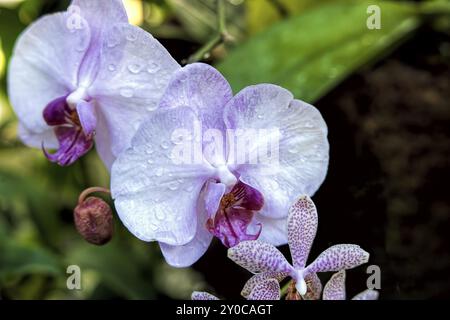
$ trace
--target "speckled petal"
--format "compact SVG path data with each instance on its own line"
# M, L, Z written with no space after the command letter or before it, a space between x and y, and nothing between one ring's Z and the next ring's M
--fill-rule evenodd
M353 300L378 300L379 294L379 292L375 290L369 289L366 290L358 294L351 299Z
M302 298L306 300L319 300L321 296L322 290L322 284L319 278L316 273L311 273L305 277L305 281L307 285L307 292Z
M316 235L318 223L318 217L316 208L312 200L307 196L302 196L297 201L290 209L288 219L288 240L294 267L298 269L304 268L311 248Z
M228 250L228 257L242 267L253 273L264 272L275 272L292 273L293 269L292 267L278 249L272 245L256 240L254 241L243 241L236 246Z
M218 298L211 294L206 292L202 292L194 291L191 296L191 299L194 300L219 300Z
M280 287L279 282L275 279L270 279L263 282L258 283L253 289L248 297L248 300L267 300L265 301L274 300L280 300Z
M347 244L339 244L341 245L336 245L329 248L320 254L318 258L307 267L305 273L307 274L311 272L323 272L338 271L346 269L351 269L368 262L369 254L357 245Z
M342 270L332 275L332 276L325 286L324 288L323 295L323 300L345 300L346 298L346 291L345 284L346 274L344 270Z
M283 281L288 275L287 273L273 272L262 272L264 273L260 273L256 274L249 279L244 286L244 287L241 292L241 294L244 298L248 298L248 297L256 285L269 279L275 279L279 282Z

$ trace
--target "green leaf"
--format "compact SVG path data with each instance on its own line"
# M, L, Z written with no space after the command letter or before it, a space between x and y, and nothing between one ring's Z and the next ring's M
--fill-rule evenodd
M135 239L130 241L118 234L115 234L112 242L105 246L99 247L88 244L84 242L70 250L66 259L68 265L78 265L81 269L82 275L86 272L97 275L92 279L99 278L102 285L107 287L121 297L129 299L150 299L154 297L154 288L150 280L152 275L146 275L151 269L148 264L143 264L133 247L137 243L139 246L148 245ZM92 289L93 284L83 282L83 286ZM147 258L151 255L150 248L148 248Z
M245 2L246 8L246 18L248 33L253 34L264 30L271 25L276 22L283 19L283 13L290 15L298 14L312 7L325 5L335 0L291 0L248 0Z
M13 239L0 229L0 284L4 284L17 278L32 274L42 274L56 276L61 274L62 269L56 258L48 251L42 248L21 243Z
M233 89L237 91L251 84L264 83L274 83L291 90L297 98L310 102L314 102L334 87L350 74L365 64L380 56L419 26L420 20L415 4L367 1L339 1L326 5L315 7L270 28L256 36L236 49L221 63L217 67L231 83ZM369 30L366 23L368 16L367 7L375 3L381 7L381 30Z

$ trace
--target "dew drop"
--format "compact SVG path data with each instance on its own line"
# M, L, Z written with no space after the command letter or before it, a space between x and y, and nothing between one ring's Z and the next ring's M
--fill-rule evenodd
M306 127L304 128L313 128L314 126L312 122L310 121L306 121L304 126Z
M153 148L150 146L146 149L145 153L148 155L152 155L154 152Z
M179 187L179 185L177 181L174 181L169 184L169 189L173 191L177 191Z
M140 73L142 69L142 66L138 64L130 64L128 67L128 69L131 73L136 74Z
M166 214L164 212L160 211L159 210L156 214L156 218L161 221L162 221L166 219Z
M159 70L159 66L158 64L154 62L150 62L147 68L147 72L150 73L155 73Z
M108 67L108 69L111 73L112 72L116 71L116 66L114 64L110 64Z
M296 154L300 151L299 150L295 148L292 148L288 149L289 153L294 154Z
M133 42L137 40L137 35L133 33L128 33L130 34L127 34L126 38L128 41Z
M184 140L184 135L182 134L177 134L173 136L172 135L172 140L173 144L178 145L182 144Z
M163 168L159 168L155 171L155 175L158 177L162 177L164 173L164 172Z
M169 149L170 147L169 143L166 141L165 141L161 143L161 148L165 150Z
M148 105L146 109L151 112L156 110L158 106L156 102L155 101L151 101L147 103L149 104Z

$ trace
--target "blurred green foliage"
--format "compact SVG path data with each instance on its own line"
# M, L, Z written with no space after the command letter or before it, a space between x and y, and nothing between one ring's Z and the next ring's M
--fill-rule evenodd
M78 195L83 189L93 185L108 186L109 176L94 151L70 168L61 168L48 162L40 151L24 147L16 137L16 120L6 97L6 65L11 55L15 41L25 27L43 14L64 9L69 1L43 0L26 0L13 3L0 0L0 249L0 296L16 299L60 299L115 298L145 299L161 297L186 298L192 289L204 289L203 278L192 270L176 270L165 265L156 245L150 245L133 238L118 221L114 240L106 246L98 248L85 243L74 230L72 214ZM276 83L293 91L298 98L313 102L326 93L358 68L382 56L419 26L425 17L418 4L410 2L391 2L336 0L229 0L227 4L227 29L235 41L212 60L225 56L217 65L236 90L251 84L266 82ZM142 14L141 26L159 37L188 41L202 45L216 33L215 0L166 0L144 1L137 1ZM66 287L66 267L72 264L79 265L83 271L83 291L69 291ZM382 30L370 30L366 29L367 6L378 2L382 8Z

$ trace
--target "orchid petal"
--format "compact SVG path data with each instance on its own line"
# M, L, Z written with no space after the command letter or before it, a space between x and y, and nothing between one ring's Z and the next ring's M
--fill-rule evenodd
M366 290L358 294L351 299L353 300L378 300L379 294L379 292L375 290L369 289Z
M221 200L225 193L226 187L224 184L220 183L209 182L203 196L204 200L204 205L206 213L208 218L213 218L216 214L219 208Z
M332 275L331 279L328 281L324 288L323 293L323 300L345 300L346 298L346 289L345 284L346 274L344 270L342 270Z
M68 13L57 13L43 17L29 27L19 38L16 44L8 72L8 92L11 103L20 121L29 133L41 134L49 129L43 117L43 111L50 102L60 97L66 96L76 88L78 80L78 68L84 57L91 39L89 27L83 22L80 28L71 30L67 26Z
M230 86L226 80L215 68L203 63L194 63L186 66L176 72L173 77L160 103L160 108L174 108L182 106L187 106L193 109L202 123L204 129L217 129L225 132L225 127L223 121L223 108L233 97L232 91Z
M287 241L287 227L286 218L276 219L269 218L260 214L254 216L255 223L261 224L262 228L261 233L258 239L263 242L270 243L276 246L286 245Z
M77 106L77 112L84 134L88 136L92 136L95 132L97 124L97 119L95 109L95 105L93 102L89 102L81 101Z
M248 297L248 300L280 300L280 286L278 281L274 279L270 279L263 282L258 283L253 289Z
M162 243L160 243L160 247L167 263L174 267L189 267L199 259L207 250L211 242L213 237L206 227L206 222L209 217L209 211L215 207L217 209L224 192L225 192L225 185L209 181L206 185L200 196L197 215L197 230L193 240L185 245L179 246L173 246Z
M157 109L158 103L174 71L180 67L163 46L148 33L137 27L126 24L116 24L109 31L102 49L100 70L95 82L88 90L90 96L95 97L99 107L98 113L102 113L111 136L107 139L110 141L113 155L117 157L122 151L129 147L132 138L142 122L147 116Z
M292 273L293 269L282 254L277 248L270 244L256 240L254 241L244 241L233 247L228 250L228 257L242 267L253 273L264 272L275 272Z
M305 281L307 285L307 292L303 297L304 300L319 300L322 292L322 284L319 278L316 273L311 273L305 277Z
M248 297L257 284L261 284L260 283L270 279L275 279L279 282L283 281L288 275L287 273L273 272L262 272L264 273L260 273L256 274L249 279L244 286L244 287L241 292L241 294L244 298L248 298Z
M46 148L53 149L57 149L59 145L58 141L54 132L53 128L49 128L46 130L39 133L32 132L27 129L22 123L18 123L18 135L25 145L35 148L41 148L43 144Z
M316 260L309 265L306 269L307 273L314 272L325 272L345 270L354 268L362 264L367 263L369 258L369 254L357 245L347 244L341 244L339 245L335 245L329 248L320 254Z
M260 214L275 218L285 217L291 204L299 194L313 195L322 183L327 172L329 147L327 137L327 127L319 111L311 105L294 99L290 92L275 85L265 84L247 87L235 96L226 106L224 112L224 117L227 127L231 129L243 129L266 130L264 134L260 134L251 141L253 149L248 151L269 154L263 150L267 149L268 144L278 146L278 157L261 160L261 153L257 164L252 163L242 164L231 156L227 161L236 163L236 171L240 173L242 181L252 186L263 193L266 204Z
M112 152L111 135L108 127L108 123L105 117L102 112L96 112L97 123L96 130L95 138L96 150L100 158L108 170L108 171L112 171L111 170L112 165L116 158Z
M69 16L66 23L69 28L76 29L79 27L78 17L82 17L90 27L92 39L86 54L79 68L79 84L85 86L89 86L95 78L99 71L100 57L105 36L110 29L113 23L128 23L128 19L126 11L121 0L73 0L71 5L68 9Z
M203 163L195 164L178 164L173 157L174 142L172 142L172 135L175 130L193 130L194 123L198 120L190 108L176 108L178 109L160 110L153 113L142 125L133 139L131 148L121 154L112 167L111 180L112 193L119 216L127 228L138 238L145 241L157 241L176 246L186 244L194 238L197 225L197 203L200 192L204 184L210 177L212 169Z
M219 300L217 297L211 294L206 292L202 292L194 291L191 296L191 299L194 300Z
M288 227L288 231L289 245L293 262L294 268L299 269L304 268L311 248L316 235L318 224L318 217L316 208L312 200L307 196L302 196L297 201L290 209L287 223Z

